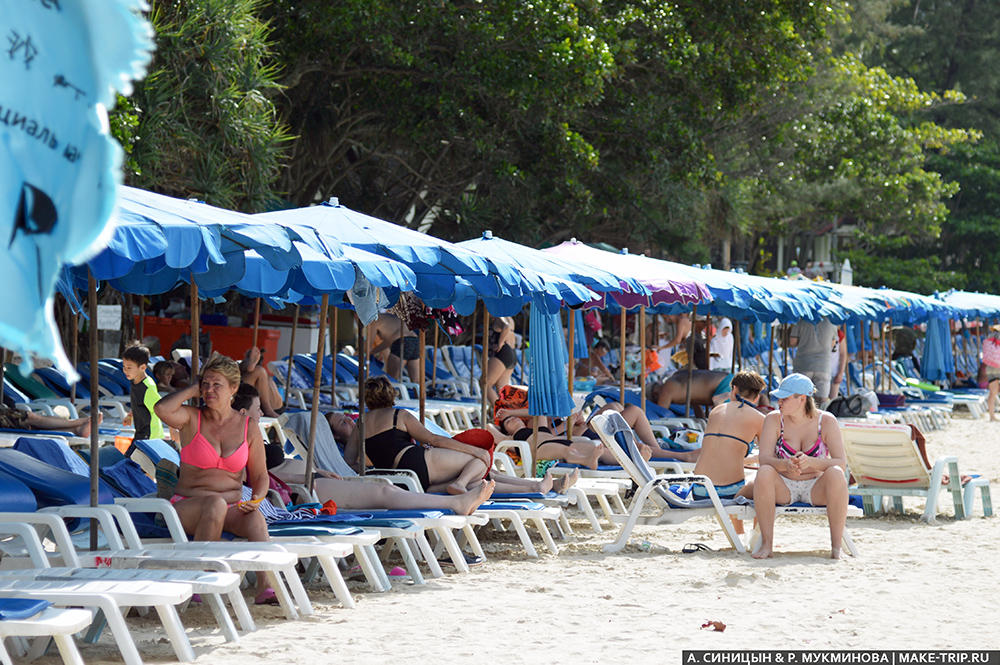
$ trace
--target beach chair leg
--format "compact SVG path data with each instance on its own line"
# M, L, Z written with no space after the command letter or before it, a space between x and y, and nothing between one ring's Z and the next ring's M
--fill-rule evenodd
M575 535L569 522L565 511L561 511L560 514L558 523L561 531L561 540L568 540L570 535Z
M467 524L462 530L466 542L474 555L484 560L486 559L485 553L471 524Z
M374 546L370 545L364 546L355 546L354 550L356 558L368 582L371 589L376 592L383 592L389 590L389 585L387 577L378 561L378 557L374 550Z
M118 609L109 598L107 601L98 605L104 615L106 623L114 638L124 661L126 665L142 665L142 660L129 630L123 618Z
M94 644L98 641L100 636L107 625L107 620L104 615L103 609L99 609L96 613L92 622L89 628L83 637L83 641L87 643Z
M416 534L415 541L429 568L432 578L442 578L444 574L439 562L434 554L434 552L422 531Z
M559 551L555 541L552 536L545 519L541 518L531 518L542 538L543 542L552 554L558 555Z
M294 599L300 613L304 616L313 615L313 609L307 593L299 576L293 565L283 569L284 576L288 587Z
M842 536L842 541L844 546L848 552L852 557L857 557L858 553L853 541L846 527Z
M964 519L967 515L964 502L957 462L949 462L949 471L950 475L949 479L948 488L952 495L956 519Z
M614 542L603 546L603 552L610 553L618 552L624 549L635 526L642 509L642 504L636 504L628 514L626 519L622 523L618 536Z
M281 607L287 619L298 619L299 615L292 603L287 589L280 577L280 573L270 570L265 573L268 583L273 589Z
M63 634L53 636L53 639L62 658L64 665L84 665L84 662L75 644L71 635Z
M399 545L400 552L407 570L412 580L415 585L423 585L426 583L410 543L406 541L401 541Z
M239 643L239 637L234 624L220 596L214 593L212 594L204 594L203 598L208 604L227 642Z
M963 491L963 500L965 515L970 518L974 513L975 492L977 488L981 490L981 496L983 512L984 517L992 515L992 511L990 491L988 480L984 478L972 478L966 485Z
M3 638L0 638L0 664L5 665L14 665L10 655L3 642Z
M435 527L434 531L447 552L457 570L462 573L468 573L470 569L464 555L461 550L450 528L444 527Z
M352 609L355 607L355 603L348 589L335 559L330 556L317 556L316 561L321 568L332 590L345 608Z
M227 594L231 606L238 622L244 632L252 632L256 630L255 623L250 613L244 597L239 589L235 589Z
M899 496L891 497L892 501L893 510L898 513L902 515L904 512L904 506L903 497ZM936 509L936 493L933 503ZM931 512L931 518L932 520L935 513ZM930 502L927 503L930 505Z
M615 514L608 502L607 498L603 495L599 495L595 498L597 498L598 503L603 512L606 519L613 524L612 516Z
M588 495L580 488L572 487L568 491L572 496L576 497L575 505L584 515L590 524L593 531L598 534L602 533L602 528L590 504Z
M314 579L321 567L319 557L312 557L310 560L301 577L304 583L309 583Z
M159 605L155 607L168 638L175 652L177 659L182 662L191 662L195 660L195 654L175 608L173 605Z
M620 494L615 493L612 497L615 504L615 508L618 510L620 514L624 514L628 512L628 510Z

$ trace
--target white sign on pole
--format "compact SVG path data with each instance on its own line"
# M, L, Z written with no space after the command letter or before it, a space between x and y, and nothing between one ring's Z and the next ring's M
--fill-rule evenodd
M97 305L97 330L121 330L121 318L122 312L121 305Z

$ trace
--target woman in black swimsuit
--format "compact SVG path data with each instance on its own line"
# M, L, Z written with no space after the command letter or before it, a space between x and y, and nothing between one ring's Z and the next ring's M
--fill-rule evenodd
M733 376L728 401L713 408L710 414L694 473L706 475L712 480L721 498L732 498L736 496L752 497L752 486L745 486L744 461L749 456L753 442L759 438L765 417L755 408L766 383L756 372L744 371ZM696 485L695 498L702 498L708 494Z
M428 431L411 413L393 408L396 392L384 376L367 379L365 386L365 402L367 407L365 448L367 456L376 468L410 469L416 473L426 492L445 491L451 494L464 494L474 482L484 478L492 462L490 452ZM358 438L356 433L349 437L344 456L351 466L359 470L358 457L359 451Z
M511 376L516 363L516 355L513 347L516 342L512 317L496 317L491 320L490 332L487 338L489 353L486 375L486 387L488 398L491 403L496 401L499 389L510 383Z

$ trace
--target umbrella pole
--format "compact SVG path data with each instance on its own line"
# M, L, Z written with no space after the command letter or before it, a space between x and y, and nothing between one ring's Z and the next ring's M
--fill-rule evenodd
M847 325L846 323L842 326L842 330L844 335L844 339L841 343L845 345L844 349L845 351L845 355L848 355L848 367L844 367L847 374L846 379L846 396L849 397L851 396L851 385L849 367L850 361L849 354L846 354L847 350L846 346L847 342L846 336L847 332ZM839 358L838 361L839 364Z
M741 321L734 321L731 333L734 337L734 354L732 355L731 362L730 373L736 374L737 360L739 360L739 368L742 372L742 355L741 332L740 328L741 326Z
M481 360L481 389L482 397L480 426L485 428L488 408L487 381L488 348L489 338L490 315L484 301L483 314L483 326Z
M567 315L568 357L569 357L568 366L568 388L571 397L574 389L575 375L575 312L571 309L567 308Z
M640 389L640 407L645 414L646 406L646 331L645 320L646 308L643 304L639 310L639 321L640 353L641 361L639 385Z
M888 342L886 338L887 332L887 326L883 321L880 325L880 327L883 369L883 374L884 378L883 385L883 390L889 393L891 385L891 367L890 363Z
M435 323L433 341L433 356L432 375L431 380L432 384L436 385L436 381L439 349L439 330L436 320Z
M769 355L768 353L768 384L767 389L769 392L773 384L773 372L774 350L774 326L769 322L768 327Z
M259 326L260 316L261 301L260 297L255 299L254 318L253 325L252 346L256 347L258 343Z
M624 306L621 306L620 321L620 354L619 358L620 384L620 402L624 407L625 403L625 384L626 378L625 374L626 362L625 352L626 346L626 310Z
M364 477L366 471L366 448L364 411L365 397L365 383L367 379L367 362L368 358L366 334L366 326L357 318L358 344L359 352L358 381L358 393L359 415L357 421L357 428L359 439L359 448L358 473Z
M144 339L145 311L145 297L140 295L139 302L138 331L138 335L140 342Z
M91 364L90 381L90 481L90 507L97 507L99 500L99 461L98 457L99 439L99 386L97 366L98 353L97 306L97 284L92 272L88 271L88 306L90 319L89 332L89 359ZM98 545L96 520L92 519L90 523L90 551L96 550Z
M713 337L711 323L712 325L712 319L711 315L706 315L706 328L705 330L706 334L705 355L704 357L706 369L711 369L711 342Z
M690 315L691 329L688 344L688 373L686 389L685 408L685 417L689 417L691 412L691 385L693 378L695 336L695 329L694 325L697 312L697 305L694 304Z
M79 360L79 314L75 312L72 316L71 355L74 367L78 366ZM70 398L75 404L76 396L76 384L75 381L71 388Z
M860 347L859 352L861 363L860 388L862 390L866 389L865 378L865 367L867 363L867 356L865 346L865 327L863 321L859 321L859 337Z
M420 363L418 368L419 382L419 419L422 425L425 421L426 401L427 392L426 385L426 351L425 347L426 337L426 333L425 329L419 329L418 334L420 353Z
M310 422L310 426L307 453L305 464L305 474L304 483L310 493L313 489L313 468L315 456L315 444L319 406L320 389L323 363L325 337L322 333L326 328L326 320L329 303L329 294L323 294L321 302L319 328L320 332L318 336L316 357L318 359L315 366Z
M284 405L287 406L290 387L291 368L293 361L298 322L300 310L300 307L297 303L294 310L288 358L288 365L286 368L286 375L284 397Z
M474 372L474 350L476 335L476 331L478 316L478 301L472 314L471 327L471 339L470 343L472 360L470 362L469 373L470 371L469 384L469 391L470 395L474 394L475 383Z
M191 374L192 378L197 377L199 365L200 335L200 312L198 292L198 288L192 272L190 293L191 301L191 338L192 342L191 357Z
M329 332L330 336L330 350L332 370L332 375L331 379L334 387L331 391L331 403L333 407L337 407L337 398L335 388L337 381L336 371L337 365L337 357L338 353L337 346L338 341L337 336L338 320L339 309L335 306L331 307Z
M402 381L402 376L405 352L404 347L404 338L405 332L403 319L400 316L399 321L399 332L400 354L400 360L397 379L401 384ZM412 382L413 377L410 378ZM390 348L390 354L391 352L391 346Z
M790 341L790 324L782 324L782 336L783 358L784 369L783 372L783 376L787 376L789 373L789 352L788 348Z

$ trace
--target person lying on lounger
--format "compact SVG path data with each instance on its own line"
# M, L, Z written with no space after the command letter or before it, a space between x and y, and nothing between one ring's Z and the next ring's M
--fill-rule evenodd
M728 398L731 381L734 375L724 371L694 369L691 373L691 381L690 398L692 406L696 407L695 412L700 415L702 407L710 408L723 402ZM662 407L669 409L672 404L686 404L688 390L688 370L684 368L678 370L659 384L650 384L648 397Z
M528 426L530 419L527 408L513 409L498 408L496 412L500 423L498 427L488 426L496 437L537 442L536 457L536 476L557 461L563 461L593 468L598 464L617 465L617 459L600 443L600 438L580 413L572 413L569 418L551 426L546 418L540 422L538 438L534 439L532 428ZM639 449L644 459L667 459L688 462L696 462L697 452L674 451L662 448L656 439L648 419L641 409L634 405L622 405L616 401L612 401L591 412L590 417L611 410L619 412L627 423L635 432L640 442ZM591 462L596 452L588 448L588 443L597 446L595 464Z
M29 430L48 430L73 433L73 435L86 438L90 436L91 428L91 421L89 417L72 419L55 416L51 416L10 408L4 405L0 405L0 429ZM103 414L99 414L97 422L103 421Z
M282 399L276 385L261 362L262 349L252 346L246 353L240 366L241 378L242 382L252 385L260 395L262 414L268 417L277 417L282 410Z
M537 480L487 473L492 466L492 446L481 447L460 441L464 433L452 438L435 434L427 429L408 411L394 408L395 391L386 377L375 377L367 380L365 385L367 406L365 452L376 467L414 470L426 492L445 492L460 496L470 491L480 492L483 479L494 481L496 492L535 492L546 493L551 490L562 491L575 482L576 477L555 480L549 475ZM327 419L336 440L345 444L344 460L355 470L360 470L358 428L348 413L335 413L328 414ZM485 430L469 430L483 434L479 438L491 439Z
M760 439L760 467L753 486L754 505L762 539L761 548L753 554L754 558L766 558L772 555L775 506L803 502L818 506L826 506L831 536L831 558L839 558L848 505L848 487L844 472L846 457L840 428L834 415L817 409L813 397L815 386L806 375L794 373L785 377L770 396L778 400L778 410L769 414L765 418Z
M765 417L755 408L761 392L766 386L765 381L755 371L741 371L733 377L728 401L715 407L710 413L694 473L707 475L712 481L720 498L732 498L738 495L746 497L752 497L752 486L745 486L744 461L750 454L753 442L759 438ZM709 495L701 485L695 485L693 491L694 498L705 498Z

